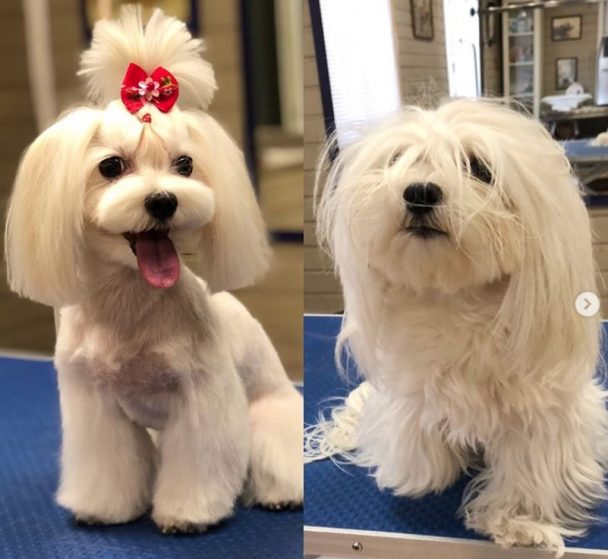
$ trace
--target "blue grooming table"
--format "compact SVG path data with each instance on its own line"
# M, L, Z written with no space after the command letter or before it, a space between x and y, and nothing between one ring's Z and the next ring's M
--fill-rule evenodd
M599 146L592 144L593 139L575 139L562 142L567 155L570 160L577 163L582 162L594 162L598 161L604 163L608 162L608 146L603 145Z
M504 550L475 533L465 528L462 520L457 514L464 488L470 478L466 476L441 494L414 499L393 496L389 491L380 491L366 469L349 464L336 465L330 460L322 460L305 465L304 551L306 556L326 555L335 557L380 559L397 558L473 558L486 559L503 558L547 559L553 557L540 549L518 548ZM304 317L305 393L305 424L313 424L321 411L332 405L328 398L346 396L355 385L347 386L342 378L338 376L334 364L335 339L340 327L341 316L309 315ZM568 542L566 556L571 559L608 557L608 525L599 523L591 528L585 538ZM596 513L608 519L608 503Z
M587 204L591 206L608 204L608 193L594 193L586 187L594 180L608 177L608 146L598 146L592 145L593 139L580 139L576 140L568 140L561 143L572 166L576 174L584 188L586 193L585 200Z
M302 557L302 513L289 511L275 512L258 509L238 508L234 517L201 535L162 536L147 516L126 525L85 527L77 526L69 513L54 503L54 494L57 488L60 438L60 421L56 376L51 360L41 360L0 357L0 559L156 559L296 559Z

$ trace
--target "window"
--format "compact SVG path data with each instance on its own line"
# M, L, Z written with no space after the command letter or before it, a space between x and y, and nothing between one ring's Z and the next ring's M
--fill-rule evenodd
M361 129L368 123L379 119L397 110L401 106L390 0L319 0L331 100L335 128L339 146L343 146L357 137ZM313 29L317 34L320 29Z
M480 92L479 16L477 12L478 6L478 0L444 0L444 13L449 89L450 97L478 97ZM474 16L470 14L474 9Z

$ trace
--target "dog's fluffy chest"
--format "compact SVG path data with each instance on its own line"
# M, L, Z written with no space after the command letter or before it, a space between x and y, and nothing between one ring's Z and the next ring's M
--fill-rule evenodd
M522 382L522 376L515 374L502 349L506 342L503 336L491 331L493 318L500 300L498 298L478 307L455 301L440 305L413 301L399 308L395 305L380 333L379 344L380 372L379 385L384 385L390 394L423 399L423 422L428 425L444 425L453 437L469 442L473 440L484 440L497 424L523 414L526 403L537 396L538 387Z
M387 315L378 329L380 357L383 362L383 369L401 375L405 370L409 375L427 379L433 376L445 376L458 369L471 380L471 376L487 376L493 371L489 369L499 366L501 338L491 332L493 320L500 300L486 302L482 305L476 305L450 298L436 300L432 299L411 299L404 302L391 301L386 305Z
M56 350L56 361L59 368L68 368L83 382L106 397L114 399L131 419L142 426L159 429L164 426L177 400L185 394L184 385L192 381L195 374L201 371L206 345L204 321L196 322L198 315L194 311L178 313L181 301L175 296L163 305L161 300L154 306L147 305L148 312L136 321L130 320L135 310L125 317L119 309L105 314L86 311L80 306L67 307L61 310L61 323Z

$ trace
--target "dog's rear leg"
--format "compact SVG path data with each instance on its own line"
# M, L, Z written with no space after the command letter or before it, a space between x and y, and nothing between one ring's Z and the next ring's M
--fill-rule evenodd
M249 478L244 497L245 502L249 504L258 504L275 509L301 505L303 498L303 469L302 454L303 432L303 404L302 397L289 380L274 348L260 325L256 323L254 328L257 359L250 363L248 369L255 383L250 393L249 415L251 431L251 453Z
M237 300L227 294L219 294L214 297L224 308L224 315L227 319L225 327L230 334L232 349L249 401L249 417L251 433L251 447L249 475L243 498L246 504L252 505L257 504L275 509L301 505L303 498L303 467L302 454L303 432L303 398L290 381L270 340L262 327Z
M252 436L251 443L251 454L249 478L244 497L245 503L256 504L275 509L298 506L302 503L303 497L302 441L303 431L302 399L299 393L289 385L258 398L251 402L249 412Z

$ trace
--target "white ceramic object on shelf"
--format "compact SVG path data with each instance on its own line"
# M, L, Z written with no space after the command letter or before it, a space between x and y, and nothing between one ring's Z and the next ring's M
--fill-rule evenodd
M547 96L542 98L542 102L550 105L553 110L563 112L577 109L584 102L592 99L591 95L587 93L579 94L568 95L570 94L561 95Z

